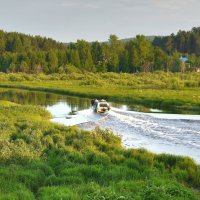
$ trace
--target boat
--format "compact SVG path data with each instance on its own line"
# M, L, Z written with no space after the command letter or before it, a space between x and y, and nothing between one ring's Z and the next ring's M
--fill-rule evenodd
M98 113L105 113L109 111L110 110L110 106L108 102L105 100L104 99L100 100L94 99L96 100L92 99L91 102L93 110Z

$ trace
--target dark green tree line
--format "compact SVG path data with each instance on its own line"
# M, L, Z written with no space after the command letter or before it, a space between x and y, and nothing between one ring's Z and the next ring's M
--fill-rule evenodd
M190 31L182 31L180 30L176 35L172 34L170 36L160 37L155 37L154 42L153 40L153 45L157 46L161 48L169 54L173 54L171 53L177 51L179 52L189 54L195 54L196 56L200 56L200 27L196 27L198 28L194 28Z
M110 35L108 42L101 43L97 41L93 42L88 42L83 40L79 40L75 43L66 44L57 42L51 39L38 36L33 37L28 35L17 33L8 33L0 30L0 72L14 72L37 73L65 73L75 69L80 71L101 72L124 72L128 73L143 72L150 72L158 70L167 71L180 71L191 70L191 66L199 67L200 63L200 60L198 56L200 53L200 28L195 28L190 32L180 31L177 35L173 35L166 37L156 37L153 42L153 43L144 36L139 35L134 39L124 42L120 40L114 35ZM184 64L180 62L180 58L183 54L189 58L189 63Z

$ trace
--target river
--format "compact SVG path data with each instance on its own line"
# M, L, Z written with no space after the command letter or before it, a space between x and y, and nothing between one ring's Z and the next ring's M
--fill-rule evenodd
M139 105L127 105L110 102L111 106L111 111L106 114L98 114L93 112L90 105L90 99L53 94L49 93L20 90L10 89L0 89L0 100L6 100L22 104L40 105L45 107L53 116L51 120L53 122L69 126L76 125L80 128L87 130L91 130L98 126L103 129L108 128L113 130L114 132L122 137L123 145L127 148L144 148L156 153L168 153L178 155L190 156L198 163L200 163L200 116L198 112L190 112L183 110L160 110L156 108L150 108Z

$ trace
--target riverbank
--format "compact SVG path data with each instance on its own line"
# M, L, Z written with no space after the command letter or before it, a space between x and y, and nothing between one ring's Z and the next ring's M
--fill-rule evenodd
M136 103L158 108L167 108L191 110L200 110L200 89L199 91L200 79L197 73L189 73L185 74L179 73L176 74L159 72L160 73L148 74L119 74L111 73L95 74L91 73L85 74L79 74L75 73L67 74L61 74L45 75L41 74L37 75L17 74L0 74L0 87L6 87L39 91L51 92L59 94L71 95L83 97L96 98L104 98L110 101L133 103Z
M4 101L0 101L0 145L1 149L0 154L0 198L5 199L70 199L74 200L83 199L142 199L147 200L174 199L191 199L198 200L200 194L197 189L200 187L200 166L196 165L190 158L184 157L160 154L161 155L154 154L142 149L124 149L121 144L121 138L106 130L104 131L97 129L91 132L80 130L74 127L67 127L54 124L49 122L50 114L39 106L21 105Z

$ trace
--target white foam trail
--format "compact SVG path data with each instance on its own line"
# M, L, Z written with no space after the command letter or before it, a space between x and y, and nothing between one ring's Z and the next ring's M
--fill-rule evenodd
M72 126L84 123L87 123L88 121L88 120L81 116L76 116L76 115L74 116L70 116L70 118L63 117L59 117L58 119L58 117L54 118L51 119L52 122L60 124L67 126Z
M147 113L142 113L138 114L137 112L132 113L114 112L111 114L113 115L121 121L128 124L132 126L132 127L139 128L144 131L146 135L151 135L151 137L153 137L175 141L177 142L189 144L188 140L184 141L183 142L184 134L188 135L189 134L191 135L190 136L194 134L199 134L199 131L193 130L188 125L188 123L185 123L183 128L181 125L181 127L177 126L177 122L173 120L168 120L167 123L170 123L170 126L165 123L165 121L158 120L152 117L149 117ZM195 146L200 146L196 143ZM182 122L179 122L180 126ZM192 144L194 145L195 144L191 143ZM180 136L181 133L181 138Z
M195 115L179 114L171 114L159 113L161 111L156 109L158 113L144 113L140 112L132 111L123 111L117 108L112 108L112 110L116 112L127 113L132 114L147 115L157 118L164 119L170 119L185 120L196 120L200 121L200 115Z
M61 123L67 125L79 125L81 128L89 130L93 129L97 126L103 128L107 128L111 129L122 136L123 144L128 148L133 148L142 147L158 153L170 153L180 155L184 155L193 157L196 161L200 163L200 122L197 120L200 120L200 116L186 115L180 115L162 114L158 113L154 114L150 113L143 113L132 111L124 111L120 109L112 107L110 113L101 115L96 113L91 109L84 110L80 111L74 116L70 119L65 120L60 118L54 119L57 123Z
M187 120L196 120L200 121L200 115L191 115L175 114L164 114L158 113L160 114L156 113L149 113L147 114L156 118L165 119L172 119Z

